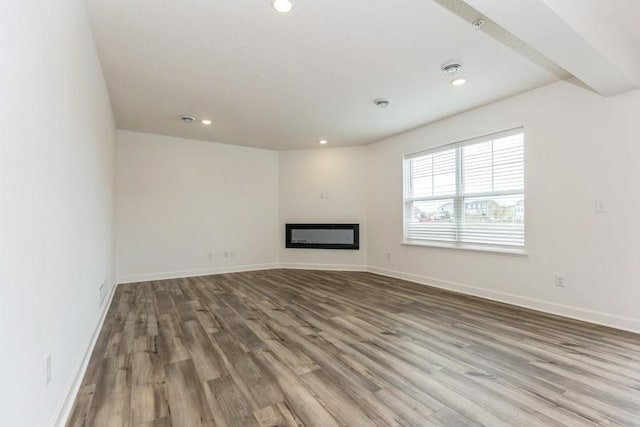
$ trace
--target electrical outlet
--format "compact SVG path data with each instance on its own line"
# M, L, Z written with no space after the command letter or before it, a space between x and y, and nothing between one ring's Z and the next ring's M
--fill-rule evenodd
M323 199L329 199L329 193L327 192L321 192L320 194L320 198Z
M606 201L602 200L596 200L594 206L595 204L594 209L596 213L606 213L607 211Z
M389 261L391 260L391 254L390 252L386 252L386 260Z
M229 251L224 251L224 256L225 258L229 258Z
M213 256L212 252L208 252L208 259L211 260L212 260Z
M45 376L44 381L45 379L45 385L49 384L51 380L52 364L51 358L51 354L47 354L45 357Z
M566 276L558 274L556 275L555 276L555 286L558 287L564 287L566 286L566 282L565 277Z

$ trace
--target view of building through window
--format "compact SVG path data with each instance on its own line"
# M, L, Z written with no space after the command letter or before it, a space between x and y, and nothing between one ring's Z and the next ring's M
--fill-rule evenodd
M405 156L405 240L427 240L514 246L524 246L524 223L525 213L524 190L524 138L521 130L493 135L446 147Z

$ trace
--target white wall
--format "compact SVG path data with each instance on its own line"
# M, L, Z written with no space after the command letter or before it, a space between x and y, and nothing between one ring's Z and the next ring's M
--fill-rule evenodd
M108 286L114 283L113 264L114 148L115 132L109 100L82 0L31 0L3 3L0 7L0 133L0 388L1 425L9 426L44 426L53 424L68 396L73 400L74 382L101 316L98 287L105 280ZM52 358L51 382L45 387L45 356L49 352Z
M286 151L280 152L280 221L279 236L280 262L284 267L307 268L362 269L366 268L367 228L366 218L367 182L367 146L332 148L328 147L319 149ZM285 249L284 244L285 223L360 223L360 250ZM329 199L320 198L320 193L328 193Z
M580 318L640 331L640 270L637 244L640 237L640 199L638 195L640 147L638 136L640 132L640 91L606 99L568 82L559 82L510 99L489 105L388 139L370 146L368 214L368 263L376 271ZM402 154L524 125L526 150L526 232L528 257L400 245L402 234ZM608 213L599 215L594 212L594 200L606 200ZM567 283L565 289L553 286L556 273L565 274ZM386 259L385 252L391 252L391 260Z
M118 130L117 157L117 268L120 282L210 274L217 272L272 267L278 262L278 153L272 151Z
M640 276L633 236L640 236L636 214L640 209L640 198L635 197L635 183L640 182L638 126L635 115L640 109L640 91L606 99L571 82L560 82L441 121L368 146L275 152L119 131L118 179L119 193L118 209L119 275L131 280L240 269L279 266L300 268L364 269L587 320L640 331L640 291L637 286ZM526 143L527 257L402 245L402 154L524 125ZM361 251L284 249L284 224L288 222L357 222L361 224ZM594 213L595 200L606 200L608 213ZM558 288L553 284L556 273L566 276L566 288ZM262 224L253 230L246 228L254 219L259 208ZM221 258L222 251L236 248L238 259ZM237 247L252 235L256 244ZM330 194L328 199L319 198L322 191ZM246 182L234 178L249 174ZM205 258L211 250L214 260ZM239 187L238 181L252 184Z
M366 197L367 147L329 148L280 152L118 130L117 161L117 265L119 282L132 282L169 277L210 274L218 272L282 266L298 268L308 267L366 269ZM355 251L284 249L284 224L288 222L355 222L361 224L361 250ZM329 199L320 199L320 192L329 192Z

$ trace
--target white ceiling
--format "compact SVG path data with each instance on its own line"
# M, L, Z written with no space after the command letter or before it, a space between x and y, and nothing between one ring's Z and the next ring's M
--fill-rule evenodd
M136 131L272 149L316 148L319 138L329 138L329 147L363 144L554 81L554 74L511 49L485 32L474 30L469 22L433 0L297 0L292 14L280 15L271 8L269 0L87 0L92 25L110 93L118 128ZM440 66L451 58L464 64L461 74L468 79L467 85L456 89L449 84L451 78L440 72ZM185 125L177 118L182 114L211 119L214 125L207 127L197 124ZM379 97L390 97L392 105L385 109L376 108L372 101Z
M638 0L534 0L518 0L518 7L506 7L503 0L463 0L467 4L489 16L505 30L545 57L572 74L595 91L605 96L613 96L640 88L640 58L638 32L624 16L636 16L640 9Z
M591 44L636 83L640 83L640 26L637 22L640 18L640 0L543 0L546 4L566 21L575 31L579 33Z

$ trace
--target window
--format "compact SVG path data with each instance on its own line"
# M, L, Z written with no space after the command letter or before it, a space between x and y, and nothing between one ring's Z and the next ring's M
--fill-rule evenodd
M521 128L404 156L404 243L470 248L491 248L504 251L524 249L525 242L524 217L525 212L524 173L524 133Z

